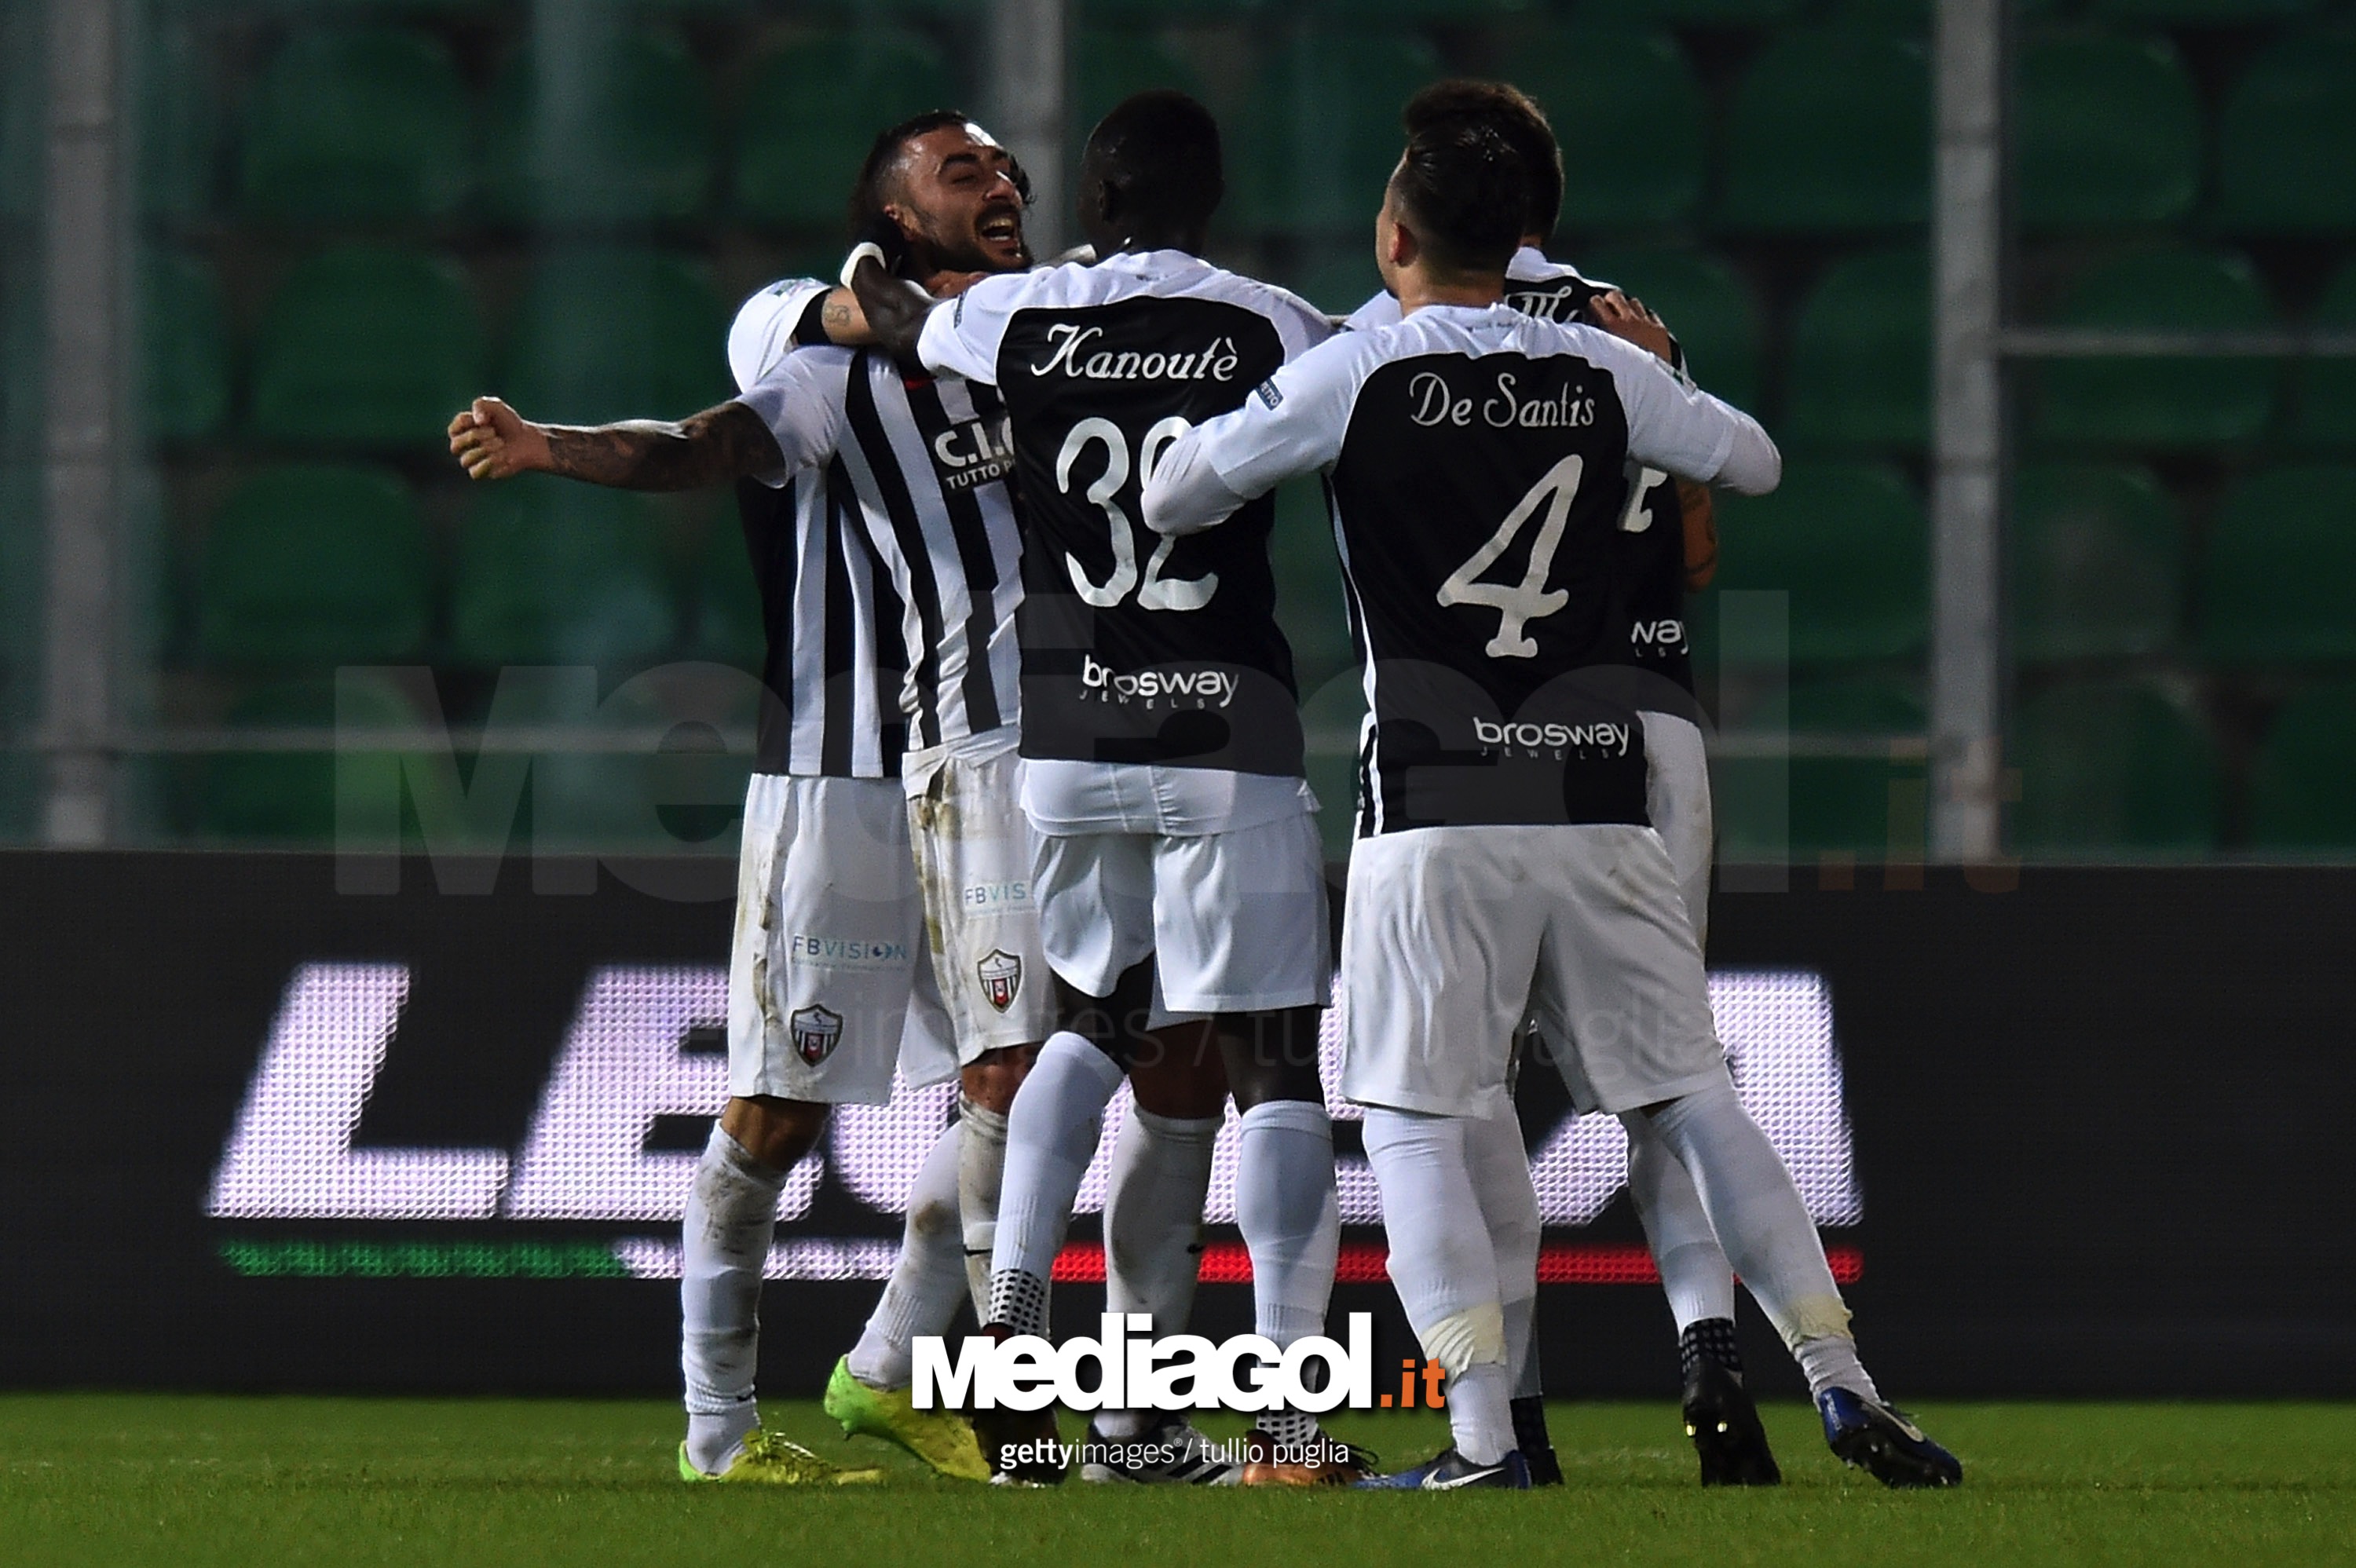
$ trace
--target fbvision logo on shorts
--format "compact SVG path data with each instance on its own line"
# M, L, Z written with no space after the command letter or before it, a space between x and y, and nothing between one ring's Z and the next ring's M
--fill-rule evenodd
M788 955L794 962L829 967L876 969L905 965L911 960L911 947L905 943L884 942L795 933L789 937Z
M1202 667L1192 668L1164 667L1119 675L1095 659L1092 655L1084 655L1082 680L1085 692L1097 699L1142 703L1149 708L1165 701L1173 707L1226 708L1235 699L1239 688L1239 676L1231 670Z

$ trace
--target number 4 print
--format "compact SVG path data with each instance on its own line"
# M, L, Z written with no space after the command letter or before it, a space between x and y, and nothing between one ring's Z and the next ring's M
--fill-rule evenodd
M1444 581L1436 598L1440 605L1472 604L1495 608L1501 614L1499 629L1483 650L1491 657L1535 657L1537 643L1524 634L1526 623L1557 613L1568 604L1568 591L1544 588L1583 473L1583 456L1573 453L1558 462L1516 504L1495 534ZM1476 580L1505 552L1541 503L1546 504L1543 520L1530 549L1527 567L1521 583L1510 587Z
M1093 582L1077 559L1066 553L1066 566L1075 589L1087 603L1103 609L1119 604L1134 588L1140 607L1151 610L1190 611L1203 608L1212 598L1219 582L1215 572L1193 580L1162 578L1176 539L1163 537L1148 560L1141 582L1131 521L1116 498L1129 479L1132 466L1124 432L1108 419L1092 417L1077 421L1066 437L1055 461L1058 491L1069 495L1072 467L1089 444L1101 442L1107 451L1107 469L1086 491L1085 499L1105 514L1115 568L1104 584ZM1185 419L1173 415L1152 425L1140 443L1135 468L1141 481L1149 476L1163 448L1192 427Z

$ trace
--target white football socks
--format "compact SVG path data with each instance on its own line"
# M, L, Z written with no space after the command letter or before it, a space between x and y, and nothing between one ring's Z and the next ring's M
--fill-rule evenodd
M707 1474L717 1473L745 1434L760 1424L755 1393L758 1338L757 1300L787 1174L760 1164L716 1123L698 1164L684 1218L681 1279L682 1352L690 1462Z
M947 1332L969 1283L959 1220L960 1123L947 1125L919 1169L910 1191L901 1249L882 1295L847 1362L851 1376L871 1388L894 1390L909 1388L913 1380L912 1339L916 1334Z
M1465 1122L1465 1146L1469 1171L1483 1220L1489 1232L1499 1287L1513 1397L1540 1392L1531 1347L1537 1300L1537 1269L1542 1225L1519 1118L1508 1104L1496 1115Z
M1849 1341L1848 1312L1830 1273L1815 1227L1783 1161L1742 1106L1730 1081L1671 1102L1650 1117L1666 1146L1691 1175L1713 1231L1747 1286L1796 1357L1808 1346L1807 1371L1813 1394L1833 1385L1856 1387L1864 1374L1851 1346L1845 1356L1813 1340Z
M1116 1142L1104 1214L1108 1312L1148 1314L1158 1336L1181 1332L1188 1322L1199 1275L1201 1224L1215 1143L1225 1118L1172 1118L1131 1105ZM1099 1413L1095 1424L1104 1436L1117 1440L1141 1436L1155 1417L1153 1412L1114 1409Z
M1482 1212L1467 1147L1472 1120L1370 1107L1365 1114L1363 1140L1380 1190L1392 1280L1425 1353L1444 1369L1451 1434L1459 1451L1476 1464L1494 1464L1515 1446L1510 1411L1512 1382L1495 1250L1487 1223L1468 1225L1464 1216Z
M1237 1218L1253 1269L1256 1332L1284 1349L1302 1338L1323 1333L1339 1250L1340 1222L1330 1117L1323 1104L1281 1099L1258 1104L1241 1116L1237 1179ZM1255 1424L1281 1445L1312 1442L1320 1429L1310 1413L1280 1408L1259 1413Z
M958 1107L959 1139L957 1175L957 1189L965 1272L975 1311L982 1322L988 1322L990 1268L1000 1211L1008 1136L1008 1116L980 1105L960 1093Z
M1082 1179L1100 1136L1102 1112L1125 1077L1119 1066L1079 1034L1065 1030L1049 1038L1020 1089L1006 1120L1006 1149L984 1323L1003 1322L1024 1334L1047 1334L1047 1285Z
M1630 1112L1620 1117L1629 1137L1629 1191L1654 1256L1680 1335L1695 1321L1734 1318L1736 1307L1733 1274L1691 1177L1644 1115Z

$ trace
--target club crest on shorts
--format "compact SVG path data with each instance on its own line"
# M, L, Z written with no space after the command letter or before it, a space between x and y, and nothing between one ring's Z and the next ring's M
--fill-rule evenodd
M1011 1007L1018 993L1022 982L1023 965L1021 958L999 949L994 949L977 963L977 969L986 999L997 1010L1003 1014Z
M842 1016L820 1005L814 1005L794 1011L788 1019L790 1040L797 1052L807 1064L817 1067L830 1056L840 1041L843 1022Z

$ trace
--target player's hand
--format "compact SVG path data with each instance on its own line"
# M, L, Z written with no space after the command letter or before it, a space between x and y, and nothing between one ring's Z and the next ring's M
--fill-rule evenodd
M945 272L934 274L925 286L929 293L937 299L948 299L962 293L991 274L983 272Z
M906 263L911 254L908 240L898 220L887 212L879 212L873 215L853 238L853 251L863 245L873 245L881 254L882 265L886 272L896 276L905 275Z
M477 397L470 408L455 416L449 426L450 448L472 480L505 479L525 472L544 471L552 466L546 432L525 420L500 399Z
M1592 298L1589 308L1600 327L1640 346L1667 362L1673 358L1673 341L1662 320L1636 299L1612 289Z

